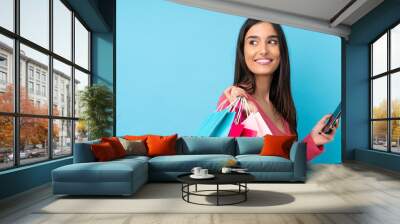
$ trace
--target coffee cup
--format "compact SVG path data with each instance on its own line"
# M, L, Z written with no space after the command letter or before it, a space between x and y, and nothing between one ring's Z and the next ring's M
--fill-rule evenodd
M200 171L202 170L202 167L196 167L192 168L191 172L195 175L199 176L200 175L201 175Z
M229 173L233 170L231 168L227 167L222 167L222 168L221 172L224 173Z
M208 169L201 169L200 172L200 176L207 176L208 174Z

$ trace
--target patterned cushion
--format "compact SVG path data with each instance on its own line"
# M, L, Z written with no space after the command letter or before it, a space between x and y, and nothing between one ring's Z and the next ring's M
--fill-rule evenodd
M140 140L127 140L123 138L119 138L120 141L122 145L125 150L127 155L139 155L143 156L147 155L147 150L144 141Z

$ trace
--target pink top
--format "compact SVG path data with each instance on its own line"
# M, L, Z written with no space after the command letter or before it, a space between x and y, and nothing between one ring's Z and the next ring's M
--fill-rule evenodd
M272 133L272 135L290 135L292 134L290 130L289 124L285 120L284 123L284 132L281 131L272 121L266 114L264 111L253 97L249 95L249 96L248 100L254 103L257 108L258 111L270 129ZM303 140L306 144L306 149L307 161L311 160L323 152L324 148L322 144L322 146L317 146L314 142L310 134L308 134ZM222 95L219 99L217 108L222 108L222 109L226 108L229 104L224 94L222 94ZM225 101L224 105L220 104ZM243 121L243 118L239 119Z

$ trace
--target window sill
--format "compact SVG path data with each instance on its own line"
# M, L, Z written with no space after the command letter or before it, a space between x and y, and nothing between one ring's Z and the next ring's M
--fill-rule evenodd
M45 161L29 165L25 165L20 167L12 168L2 171L0 171L0 176L3 175L7 174L21 171L37 167L54 163L71 159L74 157L72 156L67 156L69 157L64 157L62 158Z
M357 161L364 162L368 164L376 166L394 171L399 172L400 172L400 166L397 165L400 164L400 154L390 153L382 151L374 150L364 148L362 149L358 148L356 149L355 150L355 160Z

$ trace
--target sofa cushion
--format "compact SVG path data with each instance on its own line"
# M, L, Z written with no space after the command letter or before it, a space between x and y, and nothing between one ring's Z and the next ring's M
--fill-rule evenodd
M209 137L189 136L181 137L177 144L178 150L178 154L192 155L207 154L218 154L235 155L235 143L234 138L224 137Z
M265 135L263 148L261 150L260 155L265 156L278 156L283 157L287 159L289 159L290 149L293 143L296 139L296 135L285 136L281 136Z
M155 157L149 160L149 170L153 172L156 171L161 171L166 172L170 171L181 172L191 172L192 167L202 167L208 169L213 172L219 171L227 162L227 161L231 159L236 159L230 155L220 155L210 154L208 155L185 155L163 156Z
M91 145L91 149L96 159L96 161L100 161L101 162L113 160L117 158L118 158L114 149L113 150L113 146L108 142L104 142L97 144L93 144Z
M249 172L292 172L293 170L293 165L292 161L289 160L282 157L274 156L270 156L250 155L239 155L235 157L238 161L241 168L247 168Z
M125 150L126 151L126 155L139 155L143 156L147 155L147 150L145 142L141 140L127 140L123 138L119 138L119 139Z
M115 154L117 158L121 158L126 156L126 152L118 137L105 137L101 138L102 143L103 142L109 142L114 150Z
M236 150L236 155L253 154L258 154L260 153L264 143L264 138L262 137L237 137L236 139L237 143Z
M139 140L146 141L148 136L148 135L137 136L129 135L125 135L123 138L127 140Z
M132 181L132 177L134 172L143 172L143 175L147 175L147 171L145 174L142 170L148 170L143 167L147 166L146 162L138 159L131 159L130 161L124 160L119 160L104 162L79 163L67 165L56 169L52 171L53 181L64 182L128 182Z
M176 146L177 134L175 134L168 136L164 136L150 135L148 136L146 141L148 149L148 156L155 157L153 156L171 155L175 155L176 153Z

